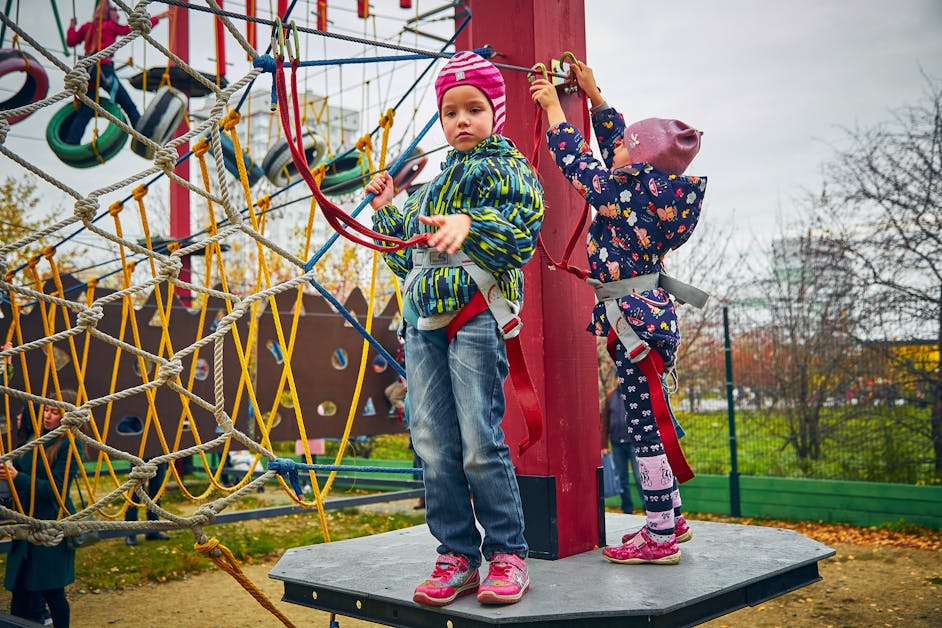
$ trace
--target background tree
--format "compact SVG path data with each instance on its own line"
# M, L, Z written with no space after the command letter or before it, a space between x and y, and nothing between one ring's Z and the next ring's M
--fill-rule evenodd
M935 351L899 351L893 342L885 342L886 359L909 380L907 385L922 392L930 411L928 425L922 424L933 444L935 477L942 478L942 371L939 359L939 347L942 342L942 81L928 80L925 101L894 111L890 121L870 128L847 130L847 147L839 149L826 171L826 191L818 218L819 224L841 241L858 280L856 301L868 321L865 335L871 339L928 341Z

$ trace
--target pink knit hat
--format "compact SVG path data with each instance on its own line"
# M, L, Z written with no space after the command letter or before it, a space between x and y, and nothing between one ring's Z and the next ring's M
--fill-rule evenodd
M647 162L665 173L679 175L684 172L699 151L701 132L678 120L671 119L649 118L634 123L627 127L624 134L624 145L628 149L632 163Z
M436 79L435 86L438 108L440 112L444 94L448 90L459 85L470 85L477 88L484 93L492 105L494 112L494 124L493 133L501 133L506 120L506 105L505 82L498 68L488 61L474 52L463 51L455 54L444 66Z

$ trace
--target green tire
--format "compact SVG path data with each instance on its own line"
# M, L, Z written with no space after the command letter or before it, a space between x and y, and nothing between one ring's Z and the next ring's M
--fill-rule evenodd
M105 162L117 155L128 141L128 135L115 124L110 122L104 132L100 134L94 146L91 142L84 144L70 144L65 141L64 137L76 112L74 105L70 101L53 116L46 129L46 141L56 156L67 165L77 168L90 168ZM98 103L113 116L127 123L125 114L116 103L106 98L101 98Z
M360 190L367 182L361 162L361 155L357 153L352 153L341 158L328 167L328 173L324 178L320 187L327 196L339 196Z

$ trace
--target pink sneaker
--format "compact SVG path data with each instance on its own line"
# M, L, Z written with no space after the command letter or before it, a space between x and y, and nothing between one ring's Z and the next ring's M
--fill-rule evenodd
M604 558L612 562L622 564L638 564L642 563L659 564L676 564L680 562L681 554L676 542L676 538L672 537L670 541L665 543L657 543L653 541L646 527L623 545L615 547L605 547L602 552Z
M477 600L484 604L510 604L518 602L529 588L528 570L524 559L513 554L495 554L491 559L487 576L478 589Z
M473 593L477 590L479 583L479 574L477 568L470 568L468 561L462 556L454 554L440 554L430 577L415 589L413 599L415 603L436 606L444 606L452 602L459 597Z
M692 539L692 532L685 518L681 515L675 519L675 534L677 543L683 543ZM622 544L627 543L638 534L641 532L641 528L639 530L625 534L622 538Z

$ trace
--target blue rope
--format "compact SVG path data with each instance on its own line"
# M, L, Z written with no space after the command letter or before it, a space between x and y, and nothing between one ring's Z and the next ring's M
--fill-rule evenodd
M373 466L311 464L297 462L289 458L277 458L268 462L268 471L275 471L286 479L299 498L303 495L303 491L300 480L300 471L326 471L330 472L339 471L349 471L361 473L375 473L418 474L424 473L422 468L383 467Z

